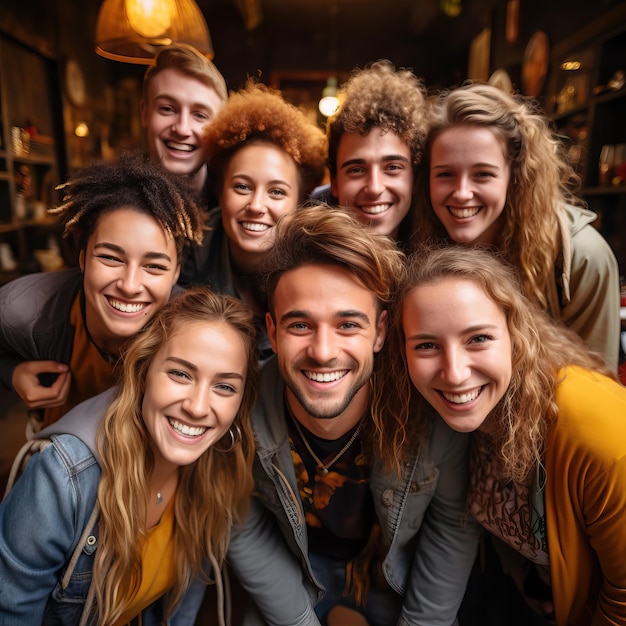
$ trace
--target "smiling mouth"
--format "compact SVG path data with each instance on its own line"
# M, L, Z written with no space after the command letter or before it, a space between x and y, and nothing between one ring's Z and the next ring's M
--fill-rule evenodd
M109 304L115 309L121 312L126 313L136 313L142 311L146 307L146 303L125 303L108 297Z
M170 425L174 431L178 434L186 437L193 438L199 437L205 433L208 429L208 427L194 427L188 426L184 424L173 418L167 418Z
M240 222L240 224L244 230L247 230L253 232L264 232L270 229L270 225L258 223L248 222Z
M317 372L305 370L302 370L305 376L309 379L313 381L323 383L334 382L346 376L349 370L339 370L331 372Z
M449 392L440 391L439 393L443 396L444 399L453 404L458 404L458 405L471 403L479 396L482 391L483 387L482 386L473 390L466 392L458 394L454 394Z
M374 205L364 206L360 206L359 210L369 215L378 215L387 211L391 207L391 203L380 203Z
M172 141L164 141L165 145L170 149L180 151L187 152L191 152L195 150L195 147L191 145Z
M481 207L459 208L448 206L447 209L451 213L453 217L460 219L470 218L474 216L479 213Z

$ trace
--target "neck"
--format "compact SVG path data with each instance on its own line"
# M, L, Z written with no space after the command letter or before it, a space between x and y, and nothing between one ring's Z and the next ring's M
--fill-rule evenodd
M369 385L364 385L357 393L343 412L332 418L320 419L309 414L299 402L289 389L287 389L286 398L288 407L295 419L309 431L318 437L329 440L339 439L357 425L369 407Z
M257 253L245 252L233 246L231 241L229 240L228 245L230 261L234 274L240 276L255 276L259 274L259 269L262 258L262 253Z
M190 182L193 189L199 192L203 191L207 178L207 166L202 166L198 171L188 176L187 178Z

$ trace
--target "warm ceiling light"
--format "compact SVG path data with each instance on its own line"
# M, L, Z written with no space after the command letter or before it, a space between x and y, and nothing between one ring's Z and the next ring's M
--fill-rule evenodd
M76 126L74 130L75 135L80 138L88 137L89 133L89 129L88 125L84 122L79 122Z
M101 56L118 61L141 64L150 64L159 48L174 43L186 43L194 47L211 59L214 55L211 39L205 18L194 0L103 0L99 13L96 28L96 52Z
M562 69L568 71L574 71L580 69L581 65L582 64L578 61L567 61L562 63L561 68Z
M337 80L334 76L327 79L327 84L322 93L322 97L319 102L318 106L321 114L328 118L335 113L340 105L337 96Z
M129 22L134 31L146 38L152 38L162 36L171 25L172 20L175 8L170 0L126 0L126 11Z

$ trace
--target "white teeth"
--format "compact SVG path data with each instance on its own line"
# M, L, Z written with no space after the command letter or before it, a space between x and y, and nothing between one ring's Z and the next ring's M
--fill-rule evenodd
M117 300L109 299L109 302L112 307L122 312L127 313L135 313L141 311L145 307L145 303L137 303L133 304L127 303L123 303Z
M479 207L463 208L448 207L449 212L456 218L462 219L464 218L468 218L472 217L478 213L480 209Z
M310 379L317 382L331 382L339 379L343 377L347 374L348 370L339 370L341 371L327 372L320 372L304 371L304 374Z
M190 437L197 437L203 434L207 429L207 427L191 427L181 423L173 418L167 418L170 424L174 431L185 436Z
M168 148L177 150L181 151L190 152L194 150L194 146L188 144L184 144L171 141L166 141L168 142L165 142Z
M476 399L480 393L481 389L480 387L472 391L460 394L453 394L446 392L441 392L446 400L452 403L459 404L463 404L468 403Z
M241 222L242 227L247 230L257 232L263 232L269 229L271 227L266 224L255 223L251 222Z
M375 215L382 213L389 209L391 205L390 203L385 203L369 206L361 206L360 209L365 213Z

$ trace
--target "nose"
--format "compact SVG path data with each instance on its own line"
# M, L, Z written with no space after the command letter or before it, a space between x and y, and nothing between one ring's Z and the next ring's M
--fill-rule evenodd
M263 189L255 189L252 193L249 200L248 204L246 206L246 210L260 213L265 213L265 207L263 199Z
M190 385L187 396L183 401L183 410L193 419L201 419L210 413L210 402L209 395L210 391L207 385Z
M126 265L123 269L121 275L118 279L117 284L118 289L126 295L132 296L140 292L143 288L141 270L138 266L132 265Z
M307 352L310 358L319 364L323 364L331 362L337 355L337 346L333 332L329 329L323 328L319 328L311 337Z
M172 129L174 133L180 136L188 136L190 133L190 128L189 115L186 111L181 111L176 117L172 126Z
M366 189L368 193L372 196L379 196L384 190L384 185L383 180L382 173L378 167L372 167L369 171L367 178L367 182Z
M444 359L442 369L442 378L448 383L452 385L459 385L468 380L471 375L471 369L469 359L462 349L455 349L449 348L444 351Z
M467 176L460 176L458 180L454 190L454 195L456 199L463 201L467 201L472 199L474 194L471 186L471 182Z

